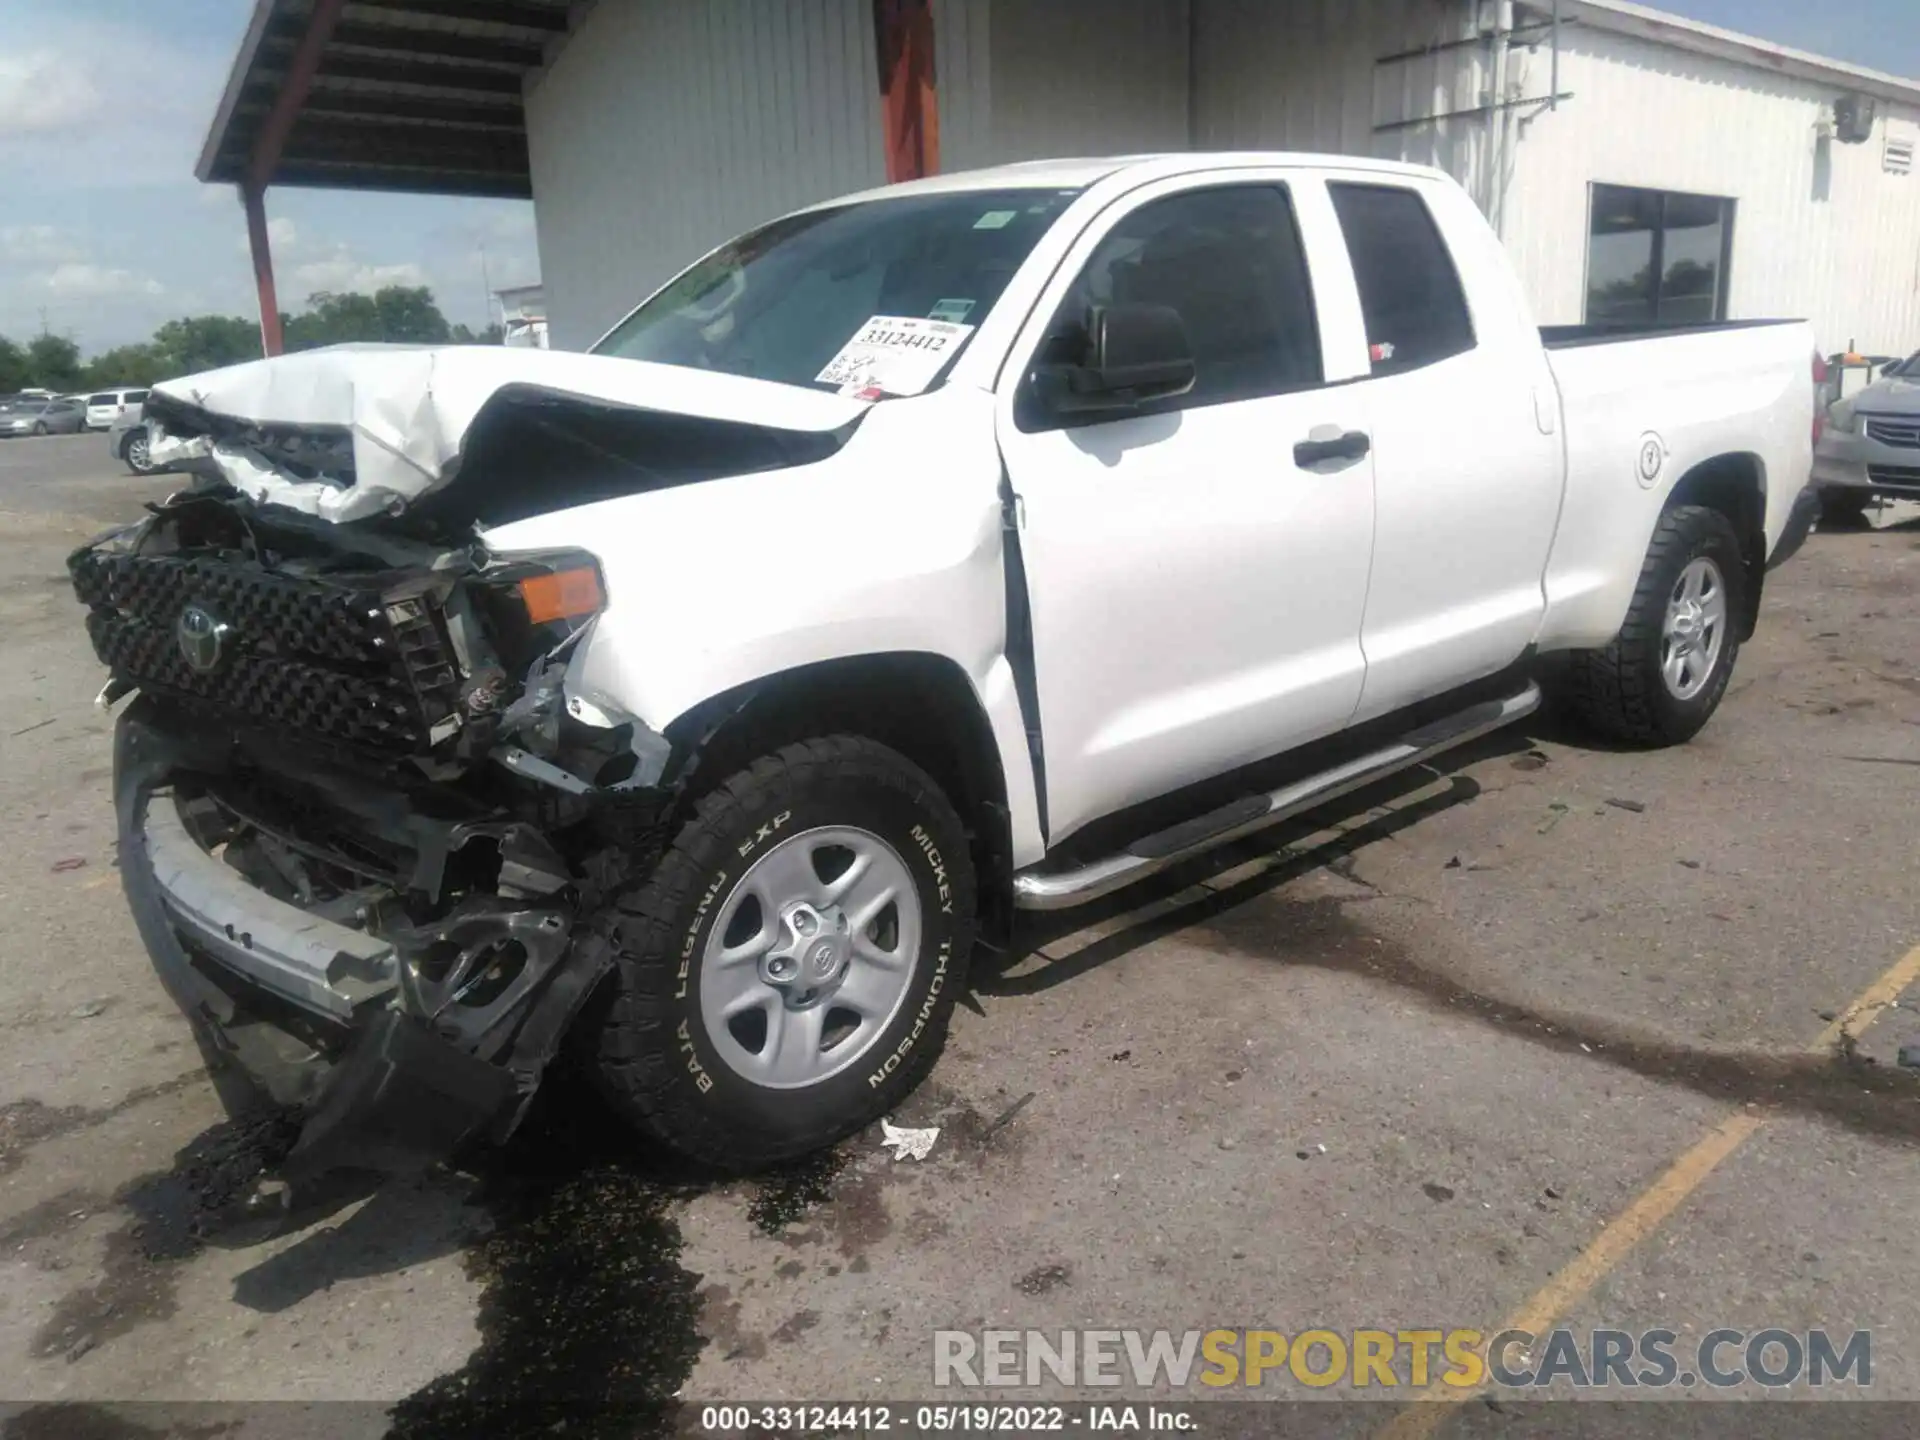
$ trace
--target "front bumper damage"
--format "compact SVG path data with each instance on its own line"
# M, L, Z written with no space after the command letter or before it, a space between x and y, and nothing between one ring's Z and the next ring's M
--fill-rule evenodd
M115 784L121 871L132 914L161 980L189 1019L224 1100L235 1108L264 1096L305 1109L305 1128L282 1173L293 1182L337 1168L409 1170L444 1157L466 1140L510 1135L612 958L591 918L657 855L677 794L675 749L634 717L588 704L567 686L593 620L515 627L500 606L521 578L550 562L290 522L240 500L198 493L158 508L149 522L85 546L69 560L96 649L114 671L104 701L139 692L116 726Z
M281 1173L294 1184L340 1167L404 1173L444 1158L469 1139L505 1140L517 1124L576 1016L612 964L608 943L580 920L600 898L533 828L517 821L447 822L409 813L400 817L419 843L415 881L433 887L476 844L499 854L501 878L492 897L469 896L426 925L391 924L370 888L354 924L270 895L196 838L193 827L207 824L204 784L221 773L220 747L185 739L159 708L142 699L122 714L116 731L115 778L121 872L131 911L159 977L188 1019L230 1106L264 1096L305 1110L305 1126Z

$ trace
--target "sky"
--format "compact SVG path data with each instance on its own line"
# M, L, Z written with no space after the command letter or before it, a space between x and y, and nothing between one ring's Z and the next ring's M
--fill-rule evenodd
M192 173L252 8L252 0L0 0L0 334L21 341L45 328L72 337L86 354L147 338L166 319L191 314L257 315L242 209L234 187L202 185ZM368 194L289 188L269 191L267 199L281 309L297 311L315 290L369 290L388 283L428 284L449 319L479 328L488 321L482 258L494 289L539 279L531 203Z
M243 219L233 188L201 185L192 172L252 6L252 0L0 0L0 334L22 339L45 327L75 339L87 354L145 338L165 319L199 313L256 314ZM449 318L478 328L488 320L483 266L494 287L532 282L540 276L530 203L303 190L288 188L267 195L282 309L296 309L313 291L371 289L387 283L428 284ZM1920 0L1667 0L1658 8L1877 69L1920 78Z

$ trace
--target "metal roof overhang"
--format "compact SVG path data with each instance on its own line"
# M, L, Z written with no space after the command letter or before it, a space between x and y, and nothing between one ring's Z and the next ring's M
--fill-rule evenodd
M527 77L549 61L587 7L576 0L258 0L196 169L198 179L256 190L282 185L531 199L523 92Z

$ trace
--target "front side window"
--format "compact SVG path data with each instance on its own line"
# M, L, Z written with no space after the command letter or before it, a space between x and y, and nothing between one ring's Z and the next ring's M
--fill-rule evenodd
M1596 184L1591 193L1586 320L1591 325L1678 325L1714 322L1727 319L1728 259L1731 247L1735 202L1725 198Z
M1069 190L1014 189L913 195L815 210L784 218L731 242L684 273L625 319L594 348L594 353L702 369L820 389L840 388L816 377L877 317L900 317L976 328L1040 238L1078 192Z
M128 391L122 403L129 405L142 404L148 397L149 391L143 390Z
M1329 188L1351 259L1363 312L1373 376L1387 376L1433 364L1475 348L1473 325L1460 279L1444 240L1423 199L1413 190L1392 186L1334 183Z
M1055 314L1037 361L1074 363L1086 349L1085 317L1091 307L1133 303L1169 306L1181 316L1195 363L1196 379L1190 392L1144 407L1151 410L1185 409L1309 388L1323 383L1324 371L1311 283L1289 196L1279 185L1244 185L1194 191L1150 202L1120 220L1096 249Z

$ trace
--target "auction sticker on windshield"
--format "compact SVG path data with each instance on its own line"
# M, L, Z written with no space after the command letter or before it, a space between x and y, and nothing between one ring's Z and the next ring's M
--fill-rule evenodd
M836 385L842 395L916 395L925 390L975 327L968 325L915 317L871 316L815 378L817 383Z

